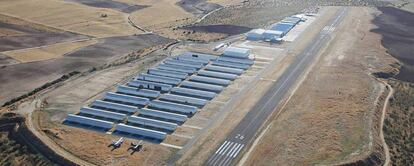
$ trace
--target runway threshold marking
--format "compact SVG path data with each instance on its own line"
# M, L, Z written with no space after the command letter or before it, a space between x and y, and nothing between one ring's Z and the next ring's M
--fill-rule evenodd
M216 151L213 156L207 163L207 165L222 165L224 166L230 164L233 159L239 154L241 150L244 146L244 144L234 142L230 141L225 141Z

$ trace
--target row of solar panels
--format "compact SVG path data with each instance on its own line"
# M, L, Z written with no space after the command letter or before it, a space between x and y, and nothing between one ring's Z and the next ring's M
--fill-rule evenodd
M110 130L108 123L121 122L126 122L126 125L116 125L115 131L119 131L118 126L128 130L133 135L139 135L162 140L166 136L162 137L159 132L163 133L174 131L178 125L184 123L188 117L197 112L197 108L201 108L217 95L221 91L241 74L253 63L244 59L225 57L218 58L210 55L186 53L177 57L167 59L160 65L156 68L150 69L145 73L139 75L125 85L118 86L116 93L108 92L102 100L96 100L88 107L83 107L78 115L71 115L66 118L67 121L89 125ZM129 116L137 112L139 116ZM213 61L211 65L204 66L211 61ZM150 134L151 130L156 133ZM145 132L140 130L145 129Z

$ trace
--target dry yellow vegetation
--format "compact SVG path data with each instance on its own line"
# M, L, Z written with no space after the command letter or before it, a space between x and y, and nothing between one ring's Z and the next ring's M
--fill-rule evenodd
M144 0L140 1L141 6L142 5L149 5L151 6L137 11L131 14L131 20L136 24L142 27L151 27L159 25L163 25L167 23L172 23L178 20L180 20L188 18L193 18L192 14L187 12L180 7L175 4L180 0L160 0L156 1L152 0Z
M2 0L0 3L0 12L4 14L13 16L32 21L49 26L69 31L92 36L99 37L104 37L125 35L129 35L140 32L128 24L127 19L128 15L124 13L109 9L88 7L88 6L68 2L52 0ZM106 14L108 17L101 17L101 14Z
M39 61L52 59L59 58L68 53L80 48L97 43L97 40L88 40L84 41L74 42L64 43L60 43L43 47L39 47L27 49L17 50L4 52L2 53L6 55L23 63Z
M28 21L15 17L8 15L0 14L0 22L16 25L23 26L27 26L32 28L35 29L43 31L54 32L58 33L61 32L59 29L54 28L47 26L41 25ZM1 4L4 1L0 1ZM1 10L0 10L1 13L3 11ZM0 6L0 8L2 7L4 6Z

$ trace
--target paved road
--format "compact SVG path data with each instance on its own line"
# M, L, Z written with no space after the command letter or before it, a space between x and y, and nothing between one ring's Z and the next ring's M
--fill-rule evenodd
M326 45L331 37L331 34L347 13L347 8L344 7L337 12L335 16L325 28L321 30L319 34L314 38L314 42L307 46L305 50L297 56L293 62L276 82L272 86L269 90L255 106L247 114L242 120L227 137L225 141L221 144L205 163L205 165L212 166L223 166L236 164L239 155L241 155L246 146L254 140L254 137L258 130L268 117L272 113L283 98L302 73L308 68L318 54L321 48Z

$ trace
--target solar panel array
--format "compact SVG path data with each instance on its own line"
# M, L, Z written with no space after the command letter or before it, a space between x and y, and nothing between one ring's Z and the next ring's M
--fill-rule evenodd
M118 86L116 92L107 92L103 98L93 102L88 106L82 107L79 113L75 115L71 114L65 119L65 124L77 126L84 128L100 129L103 131L112 131L116 134L121 134L135 138L139 138L151 139L161 141L169 134L199 111L220 92L253 64L253 61L249 59L241 59L232 57L220 56L188 52L178 56L168 58L159 65L149 70L145 73L141 73L124 85Z

